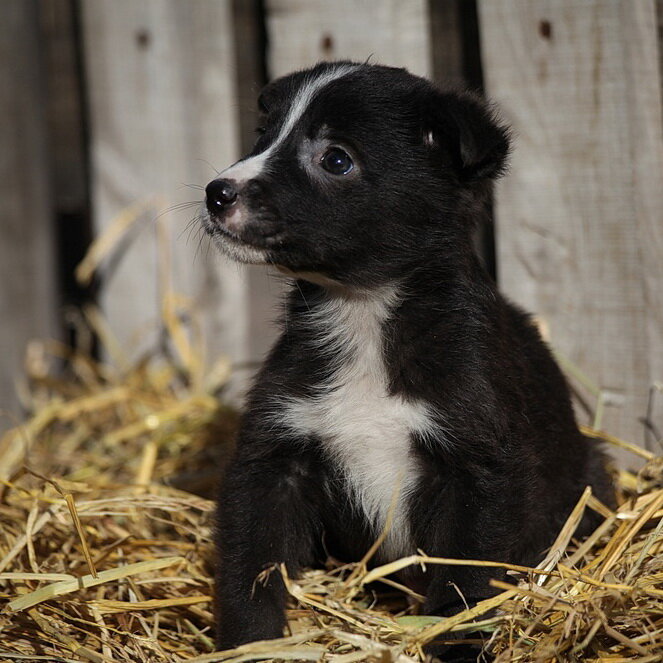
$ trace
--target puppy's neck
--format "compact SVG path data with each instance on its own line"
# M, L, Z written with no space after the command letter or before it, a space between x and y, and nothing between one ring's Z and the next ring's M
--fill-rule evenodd
M350 323L357 327L381 325L390 317L401 297L398 285L392 284L369 288L353 287L334 282L322 285L297 281L295 289L302 298L307 310L307 319L320 327L335 326L344 326Z

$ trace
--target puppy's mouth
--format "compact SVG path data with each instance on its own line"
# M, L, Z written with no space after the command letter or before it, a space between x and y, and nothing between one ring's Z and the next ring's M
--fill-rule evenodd
M222 252L236 261L251 264L271 264L270 252L279 242L277 233L267 234L257 231L261 224L257 220L250 223L236 221L232 223L229 215L213 215L208 213L203 219L203 225L205 230ZM235 211L235 215L240 216L239 211Z
M282 233L278 231L266 232L264 227L270 223L270 218L250 217L251 221L240 227L238 231L229 228L225 218L208 214L203 219L204 228L222 252L239 263L270 265L289 278L302 279L329 288L337 288L342 286L341 282L327 275L309 268L293 264L286 258L284 242L282 238Z
M211 236L221 236L226 240L231 242L256 248L260 248L251 244L251 242L244 238L239 234L227 228L221 223L216 223L212 220Z

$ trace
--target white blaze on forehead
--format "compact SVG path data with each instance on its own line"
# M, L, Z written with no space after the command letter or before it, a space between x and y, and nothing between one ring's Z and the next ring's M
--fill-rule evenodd
M276 138L267 149L259 154L240 161L230 167L221 173L220 177L227 179L233 179L240 182L255 178L264 170L268 159L285 141L307 109L314 97L320 90L333 81L343 77L357 69L360 65L341 64L315 77L306 79L299 88L291 104L285 119Z

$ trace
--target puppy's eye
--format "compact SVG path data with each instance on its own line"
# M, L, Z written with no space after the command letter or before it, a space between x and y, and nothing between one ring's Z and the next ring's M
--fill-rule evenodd
M320 162L322 167L328 172L334 175L344 175L349 174L353 169L354 165L350 156L343 150L337 147L332 147L324 154Z
M264 126L259 126L255 128L255 133L259 135L260 136L266 133L266 127Z

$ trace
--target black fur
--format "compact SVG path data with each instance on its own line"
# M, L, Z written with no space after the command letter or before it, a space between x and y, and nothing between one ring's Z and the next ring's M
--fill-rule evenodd
M285 593L278 570L257 580L262 571L283 562L291 575L319 559L325 549L347 560L357 560L375 540L376 530L360 513L341 473L319 438L296 436L280 423L275 397L319 397L333 372L334 351L310 352L318 331L313 314L331 298L365 297L390 284L397 284L399 296L382 328L382 353L390 394L430 405L440 432L435 440L412 436L409 451L418 461L419 479L407 505L413 549L420 548L430 555L536 564L554 538L587 484L604 503L613 504L612 490L601 452L578 432L566 383L530 318L500 295L473 252L471 234L485 209L492 179L504 173L510 134L485 103L468 93L442 91L403 70L371 65L361 65L318 90L293 130L269 158L269 168L250 181L237 183L238 203L245 208L245 224L233 239L265 251L265 261L301 275L289 297L283 331L250 392L235 457L220 491L218 517L217 646L227 649L255 639L275 638L283 634ZM493 594L487 580L501 575L495 568L429 566L426 574L409 579L426 594L425 613L446 614L459 604L458 589L469 603ZM338 65L323 64L270 83L261 96L266 125L251 155L261 155L277 137L293 98L302 85ZM355 161L356 170L343 177L310 170L309 158L319 142L344 146ZM233 208L220 212L210 204L207 232L219 238ZM580 535L597 525L591 513L582 521Z

